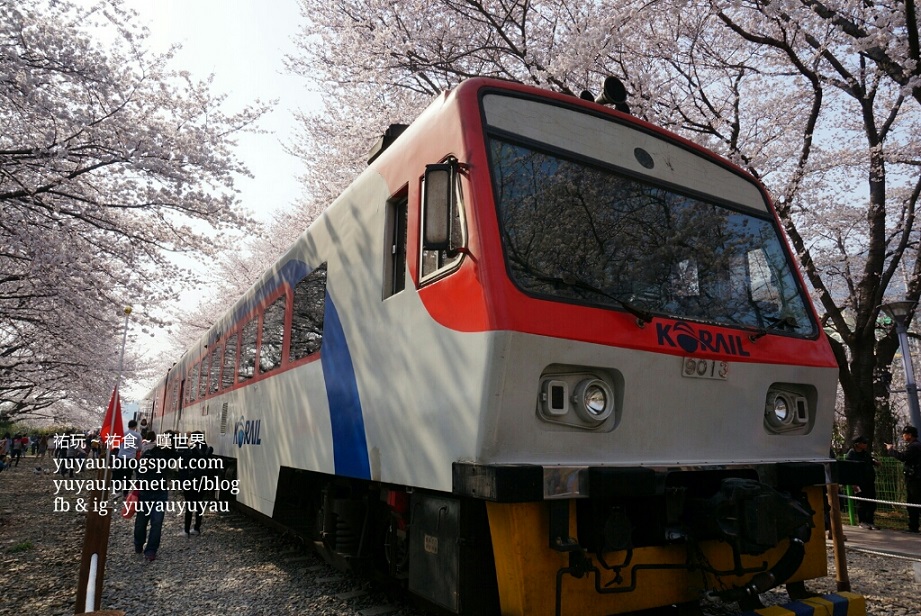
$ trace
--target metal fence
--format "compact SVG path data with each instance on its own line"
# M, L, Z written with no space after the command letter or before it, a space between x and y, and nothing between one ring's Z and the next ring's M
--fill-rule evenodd
M906 507L900 503L905 503L907 498L906 494L902 462L892 458L885 457L880 460L882 466L876 467L876 500L883 501L877 504L875 523L880 527L897 529L904 528L907 523ZM851 525L857 525L857 501L843 497L841 510L843 520ZM861 496L853 491L852 486L847 486L842 489L843 496Z

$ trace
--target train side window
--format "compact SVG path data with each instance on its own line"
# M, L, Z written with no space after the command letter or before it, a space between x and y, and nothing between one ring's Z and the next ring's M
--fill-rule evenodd
M173 411L181 410L181 407L179 403L180 389L178 381L171 384L170 401L170 410Z
M427 168L426 177L423 181L423 187L420 262L420 284L439 277L459 266L463 253L459 248L465 245L465 232L463 212L463 203L459 175L451 164L431 165ZM437 228L440 224L447 225L447 229L437 229L433 232L427 231L427 227ZM432 185L426 187L426 181ZM427 221L426 216L433 220Z
M320 350L322 341L327 279L327 264L323 263L296 285L294 292L291 337L289 356L289 361L297 360L312 354Z
M186 388L188 392L188 402L194 402L197 398L200 364L195 364L191 371L191 375L188 379L188 387Z
M383 281L383 300L404 290L405 286L408 198L404 197L390 200L386 205L385 247Z
M235 381L236 367L236 354L238 343L238 333L234 332L231 336L228 337L225 343L222 378L222 388L226 388L232 387Z
M209 355L202 358L200 375L199 380L199 398L202 399L208 394L208 381Z
M242 327L242 334L240 360L238 374L238 381L243 381L253 377L255 368L257 328L257 319L254 317Z
M220 372L222 356L222 347L218 346L212 353L211 358L210 381L210 393L214 393L218 391L220 379Z
M259 368L261 373L266 373L278 367L281 363L284 338L285 320L287 301L287 295L282 295L273 302L265 311L263 317L263 325L261 342L259 354Z

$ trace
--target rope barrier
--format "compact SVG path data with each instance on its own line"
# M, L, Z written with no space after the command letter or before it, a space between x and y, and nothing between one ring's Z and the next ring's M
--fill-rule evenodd
M900 503L900 502L871 499L839 493L839 497L842 498L865 502L873 502L878 504L882 504L894 506L911 507L921 507L921 504L907 503Z
M845 544L845 548L850 551L866 554L913 562L921 562L921 558L887 552L852 546Z
M872 549L845 544L847 550L865 554L913 562L921 562L921 557L915 557L884 551ZM893 506L916 507L921 507L921 504L900 503L900 502L866 498L847 494L842 492L839 497L845 499L849 499L854 501L869 502Z

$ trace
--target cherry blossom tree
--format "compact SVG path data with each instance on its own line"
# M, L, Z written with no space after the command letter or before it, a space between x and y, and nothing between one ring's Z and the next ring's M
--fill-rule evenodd
M838 361L847 436L889 431L888 391L880 375L890 364L897 345L890 328L879 326L879 305L886 299L906 297L917 301L921 287L915 209L921 189L921 153L917 142L921 80L917 17L913 0L870 3L844 0L653 0L612 3L547 0L508 2L497 0L419 0L397 3L372 0L300 0L304 24L297 54L289 60L289 69L311 80L330 95L325 112L302 116L297 151L306 162L304 184L312 198L326 203L362 168L365 148L390 122L409 122L437 93L473 75L494 76L570 93L596 88L606 74L616 74L626 81L634 113L719 152L757 176L774 196L782 223L805 272ZM877 412L886 425L877 431Z
M255 235L237 249L222 252L214 258L213 265L206 274L210 293L192 308L177 312L172 319L174 326L169 333L170 357L178 357L210 329L225 313L275 262L324 210L315 200L293 208L274 212L272 220L261 233Z
M233 176L248 173L233 154L234 135L251 129L266 109L261 103L229 113L208 80L200 81L172 67L172 53L154 54L145 49L146 31L137 25L137 16L123 9L118 0L75 4L65 0L0 0L0 323L0 416L9 417L42 411L65 399L72 405L104 408L115 379L122 332L122 306L135 305L133 319L145 335L158 324L153 310L193 279L188 263L210 257L254 224L236 201Z
M732 45L699 44L701 29L695 28L683 35L690 65L720 67L722 88L703 88L690 71L683 71L685 92L721 91L724 103L714 105L710 94L693 95L699 104L680 116L680 126L723 145L720 149L762 179L773 193L781 220L812 287L838 361L848 435L876 435L880 441L891 437L893 424L884 375L898 346L892 329L879 330L880 305L888 298L918 299L921 288L921 263L918 258L915 214L921 183L921 149L915 138L921 119L918 73L917 19L911 3L872 4L843 2L820 3L804 0L796 2L710 3L709 17L724 25L721 36L733 39ZM719 29L708 20L707 32Z

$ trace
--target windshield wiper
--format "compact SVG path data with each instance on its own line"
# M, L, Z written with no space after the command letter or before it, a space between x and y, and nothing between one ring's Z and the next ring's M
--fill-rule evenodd
M569 277L542 277L545 281L563 284L572 288L585 290L596 294L602 296L615 302L637 319L637 325L641 327L652 321L655 315L650 312L636 306L628 301L615 296L593 286L588 284L581 280Z
M749 339L754 342L768 334L770 331L775 330L787 329L794 330L798 327L798 323L794 317L790 315L786 315L775 319L766 327L759 329L756 333L749 336Z

